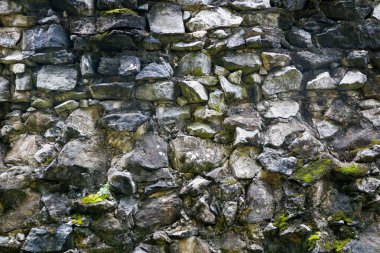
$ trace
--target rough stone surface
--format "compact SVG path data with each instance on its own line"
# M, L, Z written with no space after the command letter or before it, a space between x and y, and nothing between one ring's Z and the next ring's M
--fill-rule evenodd
M47 65L40 70L37 75L37 82L36 84L37 88L42 89L54 91L66 91L71 90L77 85L78 71L74 68L70 67L66 67Z
M150 30L152 33L165 34L178 34L185 33L185 28L183 22L182 16L182 12L179 6L168 3L156 3L150 10L148 16Z
M263 83L263 95L268 96L273 95L278 93L292 91L296 91L300 90L301 86L302 75L300 71L299 71L294 67L286 67L282 69L272 73L268 75L265 79Z

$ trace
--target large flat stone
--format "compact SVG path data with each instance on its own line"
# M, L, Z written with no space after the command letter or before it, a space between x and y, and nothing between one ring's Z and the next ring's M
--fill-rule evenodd
M74 89L77 84L78 71L75 67L67 66L58 66L48 65L41 68L37 75L37 85L36 85L38 89L42 89L56 91L68 91Z
M55 24L48 26L39 26L28 30L24 30L22 42L21 46L22 50L39 50L47 48L66 48L70 46L70 41L68 35L62 26Z
M151 33L166 34L178 34L185 33L185 28L183 22L182 16L182 12L180 7L176 5L168 3L157 3L152 6L147 16L149 23Z

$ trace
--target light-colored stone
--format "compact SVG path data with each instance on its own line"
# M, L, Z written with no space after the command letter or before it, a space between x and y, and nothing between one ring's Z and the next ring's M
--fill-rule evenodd
M208 96L207 91L203 85L196 81L183 81L179 83L183 96L185 96L189 102L190 103L198 103L208 101Z
M243 99L247 97L247 93L244 87L239 86L231 83L223 76L219 76L219 81L222 88L225 94L226 99L229 100L233 101L234 100L239 100Z
M288 66L269 74L264 80L262 88L264 96L270 96L279 93L292 91L296 91L300 90L301 86L302 77L302 73L293 66Z
M352 89L358 89L364 86L364 85L367 81L367 76L359 71L355 71L357 70L353 71L348 71L340 82L338 86L339 89L343 89L345 90Z
M240 10L255 10L269 8L271 7L270 2L270 0L237 0L233 1L229 4L234 8Z
M235 15L226 8L217 7L213 9L200 11L196 16L186 23L186 27L191 31L209 30L212 29L226 27L238 27L242 23L243 19L242 17Z
M180 7L176 5L168 3L155 3L147 15L149 23L151 33L166 34L172 34L185 33L185 28L183 22L182 16L182 12Z
M323 72L315 77L315 78L307 83L307 85L306 89L311 90L328 89L332 89L336 88L336 81L330 76L329 72Z
M285 122L280 122L269 126L269 127L265 134L265 144L269 144L274 146L277 147L281 146L284 142L286 137L291 134L295 132L305 131L305 126L304 126L296 120L291 120L291 121L284 123Z
M261 170L261 166L257 163L256 159L258 155L258 149L253 147L241 147L237 148L231 153L229 163L233 176L237 179L251 179L258 175Z
M299 103L298 103L294 101L287 100L283 100L285 101L272 101L268 102L268 106L266 111L264 115L262 115L266 118L289 118L297 115L298 112L300 108Z
M313 119L313 121L318 131L320 138L323 139L331 137L336 133L338 132L340 128L336 125L328 121L324 120L317 119Z
M68 66L58 66L48 65L41 68L37 75L37 88L40 89L55 91L66 91L74 89L77 84L78 72L76 68Z
M1 47L10 48L15 48L17 44L21 38L21 32L19 29L15 28L0 28L0 45Z
M151 101L166 100L175 100L176 96L175 88L175 84L173 82L169 81L161 81L163 82L148 83L138 84L135 90L135 97L138 99Z

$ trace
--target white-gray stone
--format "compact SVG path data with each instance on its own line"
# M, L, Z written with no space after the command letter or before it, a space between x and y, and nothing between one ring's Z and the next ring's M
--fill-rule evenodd
M9 81L3 77L0 77L0 102L4 102L9 100L10 98L10 92Z
M48 65L41 68L37 75L37 88L42 89L56 91L66 91L74 89L77 84L78 72L75 67L67 66L62 66Z
M236 0L229 4L234 8L240 10L255 10L269 8L271 7L270 2L270 0Z
M286 137L291 134L295 132L305 131L305 126L304 126L296 120L295 121L294 119L290 121L285 123L286 122L280 122L269 126L269 127L265 134L265 144L269 144L274 146L277 147L281 146L284 142Z
M0 45L1 47L10 48L15 48L17 44L21 38L21 32L19 29L15 28L0 28Z
M191 31L209 30L212 29L226 27L238 27L242 23L243 19L242 17L233 14L232 12L225 8L217 7L217 8L205 10L200 11L196 16L186 23L186 27Z
M164 100L175 100L176 96L175 95L175 85L173 82L169 81L161 81L163 82L148 83L138 84L135 90L135 97L138 99L151 101Z
M373 11L372 16L373 17L378 20L380 20L380 4L376 5Z
M182 12L180 7L176 5L168 3L158 3L153 5L149 12L147 16L149 23L151 33L166 34L172 34L185 33L185 28L183 22L182 16Z
M315 78L307 83L307 85L306 89L311 90L328 89L332 89L336 88L336 81L330 76L329 72L323 72L315 77Z
M237 179L251 179L258 175L261 170L261 166L257 163L256 159L258 155L258 149L254 147L241 147L235 149L230 156L229 165L231 169L233 176Z
M356 89L361 88L365 84L367 80L367 76L359 71L348 71L340 82L338 86L339 89Z
M313 119L313 121L318 131L320 138L323 139L328 138L332 136L339 131L339 127L336 125L328 121L324 120L317 119Z
M262 88L264 96L269 96L284 92L292 91L296 91L300 90L301 86L302 77L302 73L293 66L288 66L269 74L264 80Z
M140 71L141 67L140 59L138 57L132 56L123 56L119 58L121 59L120 60L119 75L123 76L127 76L138 73Z
M219 81L222 88L224 92L227 99L232 100L236 99L239 100L246 98L247 94L245 89L242 87L231 83L223 76L219 76Z
M234 140L233 144L234 146L243 145L256 145L260 144L260 136L261 138L260 131L258 130L250 131L243 129L239 127L236 127L235 132Z
M180 87L183 95L188 99L189 103L198 103L206 101L208 101L208 96L207 91L203 85L196 81L183 81L179 83Z
M296 116L299 110L299 103L298 103L294 101L287 100L283 101L272 101L268 102L268 105L267 110L263 116L266 118L289 118L293 116Z

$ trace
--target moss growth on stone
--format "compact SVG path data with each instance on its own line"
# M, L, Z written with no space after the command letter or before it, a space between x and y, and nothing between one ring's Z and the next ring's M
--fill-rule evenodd
M320 236L318 232L316 233L311 235L307 238L306 245L307 249L311 251L315 248L317 240L321 239L320 238Z
M333 243L333 247L335 251L335 252L340 253L344 252L343 251L343 247L351 240L349 237L348 239L340 240L335 240Z
M78 214L74 214L73 216L72 214L72 223L75 225L80 226L84 224L84 217Z
M343 211L337 211L332 217L332 218L334 221L338 221L342 220L346 223L351 223L354 221L349 217L348 217L346 213Z
M293 174L293 178L299 181L304 183L311 184L315 182L321 178L328 173L332 166L332 159L321 159L319 160L310 162L307 166L299 167Z
M128 8L119 8L121 9L116 9L105 11L100 12L100 15L103 16L111 15L116 14L127 14L135 16L138 16L138 14L134 11Z
M340 179L350 180L354 180L355 178L365 176L367 172L368 169L367 168L360 165L358 164L352 163L347 165L335 168L334 167L334 172L338 177Z
M95 41L101 41L109 35L109 32L102 32L104 33L100 33L95 35L91 37L90 36L90 40Z
M283 211L282 211L278 213L274 219L274 223L273 221L274 226L276 226L281 232L288 228L287 220L288 222L288 217L287 217L285 212Z
M105 184L104 186L100 188L98 192L94 194L90 194L85 197L82 198L81 201L84 204L93 204L97 203L102 202L111 197L111 194L109 188L109 184Z

